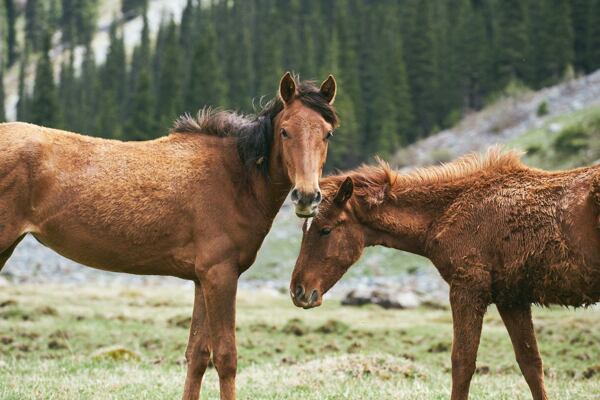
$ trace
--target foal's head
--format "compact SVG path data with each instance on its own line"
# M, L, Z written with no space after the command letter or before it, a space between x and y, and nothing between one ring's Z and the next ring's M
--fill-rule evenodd
M280 156L288 177L293 186L291 198L295 206L295 212L300 217L310 217L315 215L322 198L319 186L319 181L326 158L329 139L338 123L336 114L332 106L336 96L336 82L331 74L321 85L318 89L309 83L298 83L289 72L281 79L279 90L279 97L283 104L283 109L276 119L274 129L274 145L278 147Z
M322 295L327 292L360 257L365 246L366 234L365 228L360 223L357 218L356 211L353 207L353 201L349 201L353 192L353 180L348 176L340 186L324 186L324 202L319 213L308 227L308 219L303 228L304 233L299 257L294 269L290 286L290 291L294 304L299 307L308 308L319 306L322 301Z

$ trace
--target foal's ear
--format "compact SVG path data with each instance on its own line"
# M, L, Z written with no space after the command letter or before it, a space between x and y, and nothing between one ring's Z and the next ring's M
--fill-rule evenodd
M353 182L351 177L347 177L341 185L337 192L335 197L334 202L339 205L344 205L352 195L353 191Z
M282 78L280 82L279 91L279 95L281 99L285 104L289 104L292 100L296 92L296 85L295 81L290 72L286 72L286 73Z
M331 106L334 103L336 95L337 90L337 86L336 81L333 75L329 75L327 79L322 83L320 88L320 92L326 99Z

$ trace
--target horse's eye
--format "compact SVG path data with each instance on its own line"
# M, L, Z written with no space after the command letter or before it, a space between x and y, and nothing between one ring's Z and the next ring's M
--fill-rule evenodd
M325 137L326 140L332 137L333 135L333 131L328 131Z
M319 232L321 236L325 236L331 233L331 229L329 228L322 228Z
M282 128L281 130L281 134L283 138L289 138L289 136L286 130Z

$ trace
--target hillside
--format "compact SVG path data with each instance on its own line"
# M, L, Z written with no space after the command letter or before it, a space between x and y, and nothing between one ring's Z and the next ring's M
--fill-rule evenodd
M394 162L399 166L408 168L446 162L468 152L481 151L494 144L505 144L509 147L516 147L529 152L526 159L535 165L547 168L554 168L563 166L560 160L551 154L533 154L540 150L548 150L552 141L563 129L587 116L600 113L600 71L538 91L524 91L507 96L491 106L479 112L468 115L456 126L433 135L398 151L394 157ZM567 166L590 161L581 154L576 154Z

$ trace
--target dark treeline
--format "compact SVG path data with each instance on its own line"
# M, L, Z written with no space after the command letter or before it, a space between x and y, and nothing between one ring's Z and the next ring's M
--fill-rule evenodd
M453 124L468 110L478 109L514 84L537 88L557 82L570 72L587 73L600 67L600 0L407 0L399 1L339 0L225 0L202 1L202 7L189 0L179 23L165 18L156 37L150 37L143 0L125 0L122 15L110 27L110 46L105 61L98 65L89 45L96 19L96 3L91 0L29 0L24 11L15 10L15 0L1 0L0 17L7 21L0 30L4 66L20 62L21 75L18 119L106 137L140 140L164 135L177 115L211 105L252 113L252 102L259 103L261 96L273 97L280 77L286 69L298 72L301 78L322 80L331 72L337 77L339 90L336 104L342 123L332 143L331 166L346 167L357 164L373 154L389 155L395 148ZM49 33L61 28L63 47L84 46L82 65L74 65L73 55L60 65L59 80L54 77L48 52L50 48ZM145 19L138 44L132 52L125 52L121 24L139 14ZM25 45L15 43L15 19L19 12L25 13ZM36 62L35 86L29 94L25 89L25 67L28 62Z

